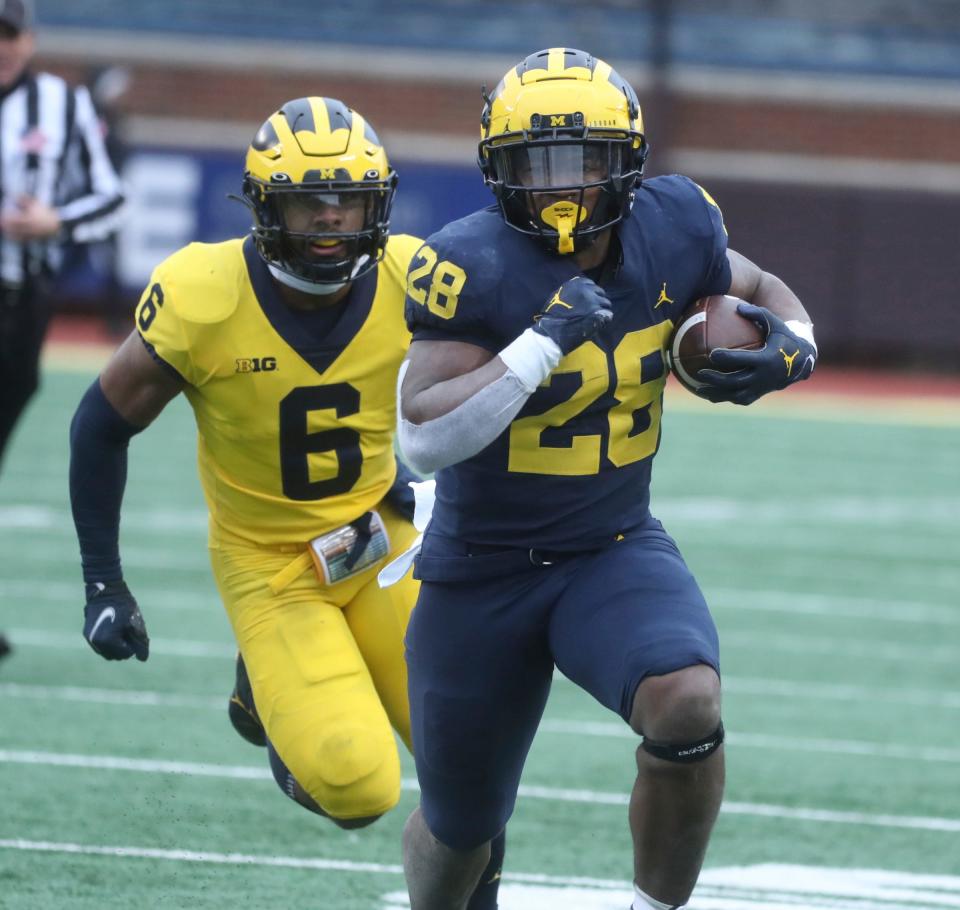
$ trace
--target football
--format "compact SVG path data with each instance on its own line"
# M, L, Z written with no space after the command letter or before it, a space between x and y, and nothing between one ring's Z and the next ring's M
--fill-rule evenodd
M684 311L670 338L668 350L668 360L671 371L681 384L693 392L707 384L695 378L700 369L717 369L709 360L710 353L717 348L740 349L758 349L764 347L765 337L762 328L737 312L737 305L744 301L727 295L713 295L698 300Z

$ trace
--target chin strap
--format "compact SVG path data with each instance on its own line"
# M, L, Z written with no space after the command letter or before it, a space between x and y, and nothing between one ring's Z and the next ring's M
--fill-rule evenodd
M359 257L348 280L337 282L329 282L311 281L286 271L271 263L266 263L272 276L277 280L287 286L306 293L318 296L327 296L341 289L352 281L360 270L365 267L369 259L369 255L365 254Z
M268 263L268 268L272 276L281 283L299 291L318 296L327 296L346 286L347 282L324 283L308 281L283 270L272 264Z

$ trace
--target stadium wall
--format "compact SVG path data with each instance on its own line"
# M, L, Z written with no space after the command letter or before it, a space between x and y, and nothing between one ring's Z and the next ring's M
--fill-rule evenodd
M707 186L724 210L734 247L779 274L795 288L813 314L824 355L835 362L960 370L960 309L954 304L955 251L960 224L960 84L946 80L735 71L685 67L661 71L612 60L640 91L653 150L650 173L683 171ZM288 98L311 94L333 95L362 111L380 132L402 176L395 226L421 235L489 200L474 165L480 84L494 85L512 58L435 54L426 67L423 57L342 47L297 48L284 55L265 42L214 44L204 54L185 37L174 46L155 39L132 47L94 36L84 46L54 36L42 48L42 64L74 81L83 81L97 58L127 65L134 79L124 102L135 218L124 240L124 281L136 287L169 244L191 239L216 240L246 229L244 210L224 197L236 189L243 150L265 114Z

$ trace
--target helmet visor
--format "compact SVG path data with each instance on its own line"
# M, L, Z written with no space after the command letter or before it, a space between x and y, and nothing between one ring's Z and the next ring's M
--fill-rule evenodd
M551 143L506 146L499 150L502 155L503 174L506 185L526 189L545 189L578 188L606 183L612 174L621 174L622 147L618 144L607 142L557 142Z
M373 266L382 258L389 228L389 216L396 183L396 176L391 172L386 179L364 185L356 182L285 186L250 184L257 220L255 232L262 247L261 254L271 265L306 282L333 283L352 280Z
M327 192L285 191L275 195L278 218L287 232L302 234L345 233L352 234L368 229L374 201L373 194L361 191Z

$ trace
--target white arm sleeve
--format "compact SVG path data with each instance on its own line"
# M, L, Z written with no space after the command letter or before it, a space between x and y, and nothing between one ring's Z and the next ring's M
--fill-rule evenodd
M420 424L413 424L402 417L400 390L409 362L401 366L398 381L398 442L405 461L420 474L429 474L475 455L496 439L508 426L530 396L563 356L558 345L547 337L528 328L498 355L508 367L504 374L446 414Z

